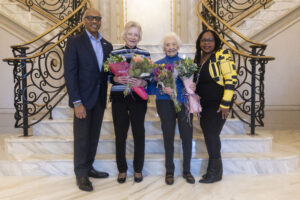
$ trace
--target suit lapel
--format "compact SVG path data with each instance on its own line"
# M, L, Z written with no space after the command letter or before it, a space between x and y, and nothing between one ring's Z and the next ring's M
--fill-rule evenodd
M103 63L105 59L106 61L106 59L109 55L109 52L107 48L108 43L102 38L101 41L103 52Z
M100 69L98 67L98 63L95 52L94 51L93 47L89 38L86 32L87 31L84 31L83 36L83 43L91 57L91 60L92 58L94 62L96 67L98 68L96 69Z

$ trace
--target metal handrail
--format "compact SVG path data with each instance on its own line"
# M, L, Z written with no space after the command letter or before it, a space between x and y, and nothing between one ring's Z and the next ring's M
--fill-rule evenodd
M34 4L31 4L27 1L29 0L14 0L27 6L31 9L32 9L38 13L40 13L42 16L47 18L52 21L56 23L60 22L62 20L60 20L44 10Z
M56 46L61 42L71 35L71 34L80 28L83 24L83 22L80 22L78 25L69 32L63 37L55 43L47 48L43 51L35 54L31 56L25 57L6 58L3 59L3 61L7 61L20 60L33 59L40 56L44 54ZM15 46L11 46L14 47L19 47L24 45L13 45Z
M67 38L83 27L82 25L81 18L88 5L92 6L91 0L84 0L80 1L74 0L72 6L72 12L67 16L52 27L47 30L42 34L29 41L22 44L12 46L14 57L2 59L10 65L14 66L13 70L15 86L14 89L14 105L16 110L15 115L16 120L15 125L16 128L23 128L23 136L28 136L28 128L38 123L50 114L50 119L52 119L52 111L66 95L66 92L62 93L65 86L63 79L63 66L62 59ZM34 48L31 52L27 52L29 45L40 44L39 42L42 38L43 44ZM51 31L60 30L54 34L44 41L43 37L48 35ZM32 117L37 115L41 113L35 121L31 121ZM67 25L64 29L61 25Z
M88 3L90 6L90 0L83 0L79 7L75 10L69 15L54 26L48 29L43 33L31 40L27 42L21 44L15 45L10 46L13 48L14 47L18 47L28 45L34 42L35 42L46 35L54 30L58 27L65 23L68 20L72 17L83 7ZM14 60L15 58L10 58L8 59ZM18 59L20 59L21 58L16 58ZM7 60L6 58L5 60Z
M251 43L256 46L260 47L261 46L266 46L266 44L256 42L249 39L244 36L228 24L215 14L209 7L206 3L205 0L200 0L197 5L196 10L198 16L202 21L210 30L214 30L214 28L210 26L202 16L200 13L199 8L201 3L204 5L207 10L223 24L227 27L232 31L245 40ZM249 54L248 54L237 49L227 42L220 34L216 32L216 33L220 38L224 44L225 44L232 50L238 54L244 56L244 57L257 58L270 60L274 60L276 58L269 56L256 56Z

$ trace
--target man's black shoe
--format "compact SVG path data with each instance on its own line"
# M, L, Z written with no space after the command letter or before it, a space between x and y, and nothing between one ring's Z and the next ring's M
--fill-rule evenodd
M88 177L97 178L106 178L110 175L109 174L105 172L101 172L96 170L93 168L89 171L88 176Z
M87 191L93 191L93 187L92 184L87 176L82 176L84 177L76 177L76 182L80 190Z

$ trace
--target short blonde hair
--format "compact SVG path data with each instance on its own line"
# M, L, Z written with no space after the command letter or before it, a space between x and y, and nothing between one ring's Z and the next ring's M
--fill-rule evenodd
M129 29L133 27L134 27L138 28L139 32L139 40L137 41L141 41L142 37L142 30L141 26L138 22L134 21L130 21L126 23L124 29L123 34L122 32L122 37L124 41L125 39L125 37L128 30Z
M161 47L164 49L165 40L168 38L172 38L175 39L176 42L178 46L179 49L180 47L182 43L182 42L179 36L174 32L170 32L166 34L165 34L162 40L161 41Z

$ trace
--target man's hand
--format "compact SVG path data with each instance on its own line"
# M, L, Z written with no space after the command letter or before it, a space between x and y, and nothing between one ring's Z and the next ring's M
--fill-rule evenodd
M217 110L218 114L220 111L222 114L222 119L226 119L228 117L229 113L229 109L219 107L218 112Z
M114 78L113 78L115 82L117 82L121 84L126 85L128 81L129 76L128 78L128 76L114 76Z
M174 90L172 88L168 87L163 87L163 92L171 96L173 94Z
M79 105L75 107L74 106L74 110L76 118L83 119L87 118L85 117L87 116L85 106L84 108L83 104L81 104Z
M133 87L145 87L147 83L145 80L141 79L133 78L129 78L128 81L132 86Z

